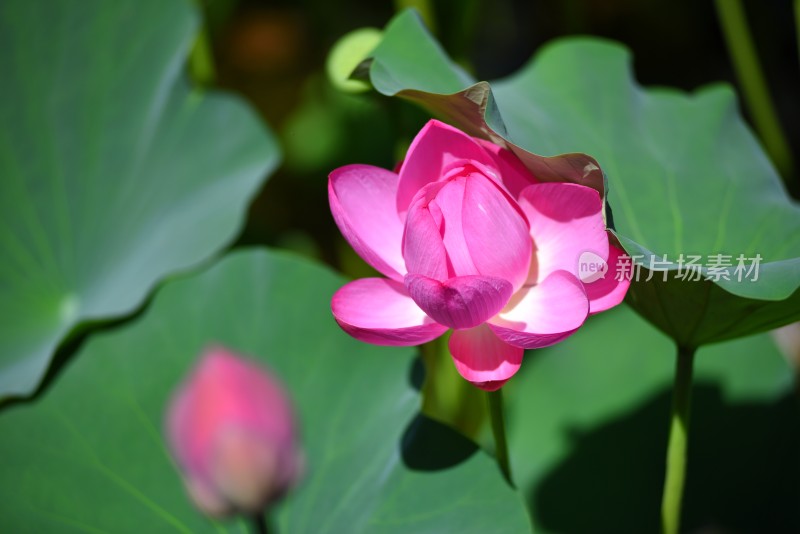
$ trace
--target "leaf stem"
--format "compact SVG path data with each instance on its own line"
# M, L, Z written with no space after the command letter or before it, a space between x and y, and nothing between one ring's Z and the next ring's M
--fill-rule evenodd
M716 0L716 9L738 80L742 88L745 102L753 118L757 132L776 167L787 182L793 170L793 163L791 153L771 99L747 23L741 0Z
M486 416L484 396L482 391L463 379L454 366L448 347L449 333L420 347L425 367L425 379L422 389L422 410L427 416L451 426L469 438L477 441L486 420Z
M205 22L198 31L189 58L189 70L194 82L204 87L211 85L214 81L216 74L208 31ZM202 11L203 7L202 2L195 1L198 10Z
M495 391L487 391L487 401L490 421L495 444L495 455L498 463L507 481L513 485L505 427L504 408L502 388Z
M795 0L794 4L795 24L795 29L797 40L799 58L800 56L800 0Z
M691 401L692 379L695 348L678 347L676 361L676 368L673 389L671 420L666 462L666 472L662 503L662 530L664 534L678 534L680 525L681 507L686 471L686 461Z

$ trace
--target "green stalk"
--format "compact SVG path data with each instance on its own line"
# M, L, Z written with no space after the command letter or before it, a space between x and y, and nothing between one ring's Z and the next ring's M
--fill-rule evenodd
M729 52L740 84L742 88L746 105L754 121L756 130L773 162L786 181L793 171L793 163L790 149L779 121L771 99L747 23L741 0L716 0L716 7Z
M215 70L209 40L205 30L201 30L197 36L190 55L189 62L189 67L192 78L197 84L206 87L212 84L215 78Z
M422 356L425 367L425 379L422 389L422 410L425 415L451 426L475 441L479 441L480 433L486 419L485 404L482 391L463 379L457 371L454 365L448 349L449 333L422 346Z
M507 481L511 484L513 484L506 434L505 425L502 388L495 391L488 391L487 396L489 416L495 444L495 455L498 463Z
M685 481L688 435L690 415L693 366L695 349L678 347L673 392L670 430L666 462L666 472L662 503L662 530L664 534L678 534L680 526L682 495Z
M198 31L196 38L189 56L189 71L194 82L201 86L206 87L210 85L214 82L216 75L212 51L208 34L208 30L204 22ZM200 12L203 12L203 1L195 0L195 5Z
M797 35L798 47L798 53L800 57L800 0L795 0L794 4L795 20L795 30Z

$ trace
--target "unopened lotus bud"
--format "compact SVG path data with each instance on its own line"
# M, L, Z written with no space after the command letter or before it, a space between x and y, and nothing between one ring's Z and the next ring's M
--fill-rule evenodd
M302 457L296 441L294 419L291 405L283 388L276 378L259 366L222 348L213 348L205 352L197 366L173 397L167 415L167 426L170 447L182 470L185 484L192 499L201 510L210 515L221 516L239 513L251 515L259 513L284 494L298 479L302 470Z

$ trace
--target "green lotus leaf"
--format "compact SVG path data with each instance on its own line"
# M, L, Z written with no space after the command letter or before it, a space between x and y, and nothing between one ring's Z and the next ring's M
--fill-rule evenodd
M415 350L365 345L345 335L330 316L329 304L332 293L347 281L324 268L285 254L263 251L236 251L197 276L165 283L141 317L111 332L94 334L56 381L32 402L9 406L0 416L0 453L5 464L0 477L0 515L8 532L242 532L248 529L241 520L212 523L192 507L174 463L166 451L162 428L165 407L172 391L193 366L195 358L206 345L219 344L259 360L283 380L298 410L307 467L305 478L271 518L277 533L388 533L493 532L514 534L530 531L529 519L520 495L506 483L494 460L460 435L419 415L419 395L412 384Z
M30 394L37 387L57 348L90 323L125 316L138 307L162 277L196 266L213 255L238 233L250 200L280 159L275 141L250 108L233 96L193 88L186 74L186 58L199 27L199 16L189 0L81 0L8 0L0 5L0 138L0 398Z

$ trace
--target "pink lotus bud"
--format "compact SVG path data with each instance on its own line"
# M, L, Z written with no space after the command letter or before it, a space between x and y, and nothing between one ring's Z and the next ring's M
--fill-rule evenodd
M168 410L167 421L169 444L183 472L186 487L195 504L208 515L221 516L236 513L257 514L283 495L300 477L302 459L295 437L295 425L289 398L276 378L254 363L242 358L223 348L216 347L205 351L198 365L174 395Z

